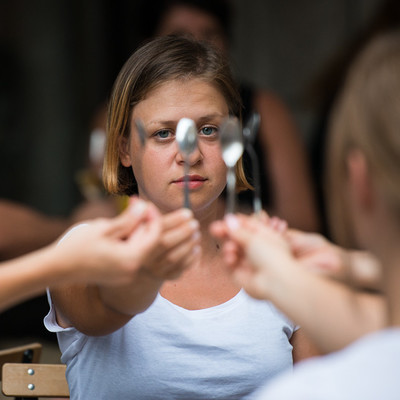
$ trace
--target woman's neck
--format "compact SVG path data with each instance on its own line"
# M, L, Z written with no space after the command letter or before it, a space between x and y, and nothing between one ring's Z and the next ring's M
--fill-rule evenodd
M195 212L195 218L199 220L202 237L202 245L203 255L206 256L208 255L213 256L219 251L220 247L219 241L210 234L209 228L210 224L219 219L223 218L225 209L223 201L218 200L214 205L214 207L210 207L204 210L198 211Z

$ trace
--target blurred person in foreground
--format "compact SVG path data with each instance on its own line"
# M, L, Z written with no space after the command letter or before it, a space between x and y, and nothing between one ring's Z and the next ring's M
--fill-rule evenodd
M330 126L330 147L328 177L329 210L334 236L344 244L351 246L357 245L375 255L381 264L380 289L388 306L381 311L387 313L387 321L379 331L363 335L345 348L322 357L306 361L296 366L293 373L282 375L259 392L257 399L390 399L399 399L398 373L400 365L400 253L398 244L400 239L400 95L400 31L394 31L375 38L356 59L349 72L343 90L335 107ZM290 315L297 309L297 323L307 313L313 315L315 325L323 321L319 303L336 305L344 298L330 298L331 292L320 293L320 297L314 295L319 289L313 285L308 285L310 278L300 268L300 263L292 249L286 233L277 233L253 218L230 216L225 224L230 239L225 246L225 259L232 267L235 278L251 293L258 298L275 299L275 304ZM335 319L331 326L338 325L346 336L347 325L343 325L339 314L334 310L324 320ZM286 302L278 291L284 291L288 298ZM298 288L293 292L285 290L292 286ZM306 301L313 298L314 304ZM350 295L348 302L355 297Z

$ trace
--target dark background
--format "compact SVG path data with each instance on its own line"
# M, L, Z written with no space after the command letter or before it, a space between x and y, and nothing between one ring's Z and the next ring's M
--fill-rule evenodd
M140 41L138 29L140 17L137 12L137 2L123 0L0 0L0 196L21 201L49 214L67 215L81 198L75 183L76 171L84 166L88 135L93 114L100 103L106 99L113 81L123 62ZM287 102L298 123L305 141L310 143L319 105L308 101L309 86L328 62L368 21L381 0L235 0L232 58L238 75L253 83L276 92Z

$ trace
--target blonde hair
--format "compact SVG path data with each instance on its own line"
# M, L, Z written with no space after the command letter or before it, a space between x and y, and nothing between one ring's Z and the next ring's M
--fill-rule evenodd
M400 32L396 31L378 37L369 44L356 60L349 72L343 91L335 108L332 116L329 133L329 147L327 185L328 211L329 220L334 240L343 245L354 246L355 242L353 233L350 227L349 215L343 188L347 175L346 163L349 152L356 148L362 151L368 163L368 167L385 198L386 202L400 221Z
M164 36L153 40L142 46L128 59L118 76L113 88L108 110L107 127L107 139L105 157L103 169L103 178L105 187L110 193L131 195L137 193L136 181L131 168L124 167L120 162L119 147L122 137L129 138L130 126L130 118L134 106L144 99L149 92L161 84L172 80L191 79L200 79L215 86L225 98L230 114L236 116L240 119L242 106L240 96L229 66L228 60L210 45L186 37ZM241 160L236 167L237 181L237 191L251 189L244 172Z

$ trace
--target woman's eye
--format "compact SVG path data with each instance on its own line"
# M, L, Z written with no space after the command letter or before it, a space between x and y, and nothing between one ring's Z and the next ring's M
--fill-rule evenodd
M172 134L171 133L170 131L165 129L166 130L160 130L155 133L155 136L161 139L165 139L170 138L168 137Z
M205 126L207 127L203 127L200 132L204 135L207 136L215 136L217 132L217 129L213 127L209 126Z

